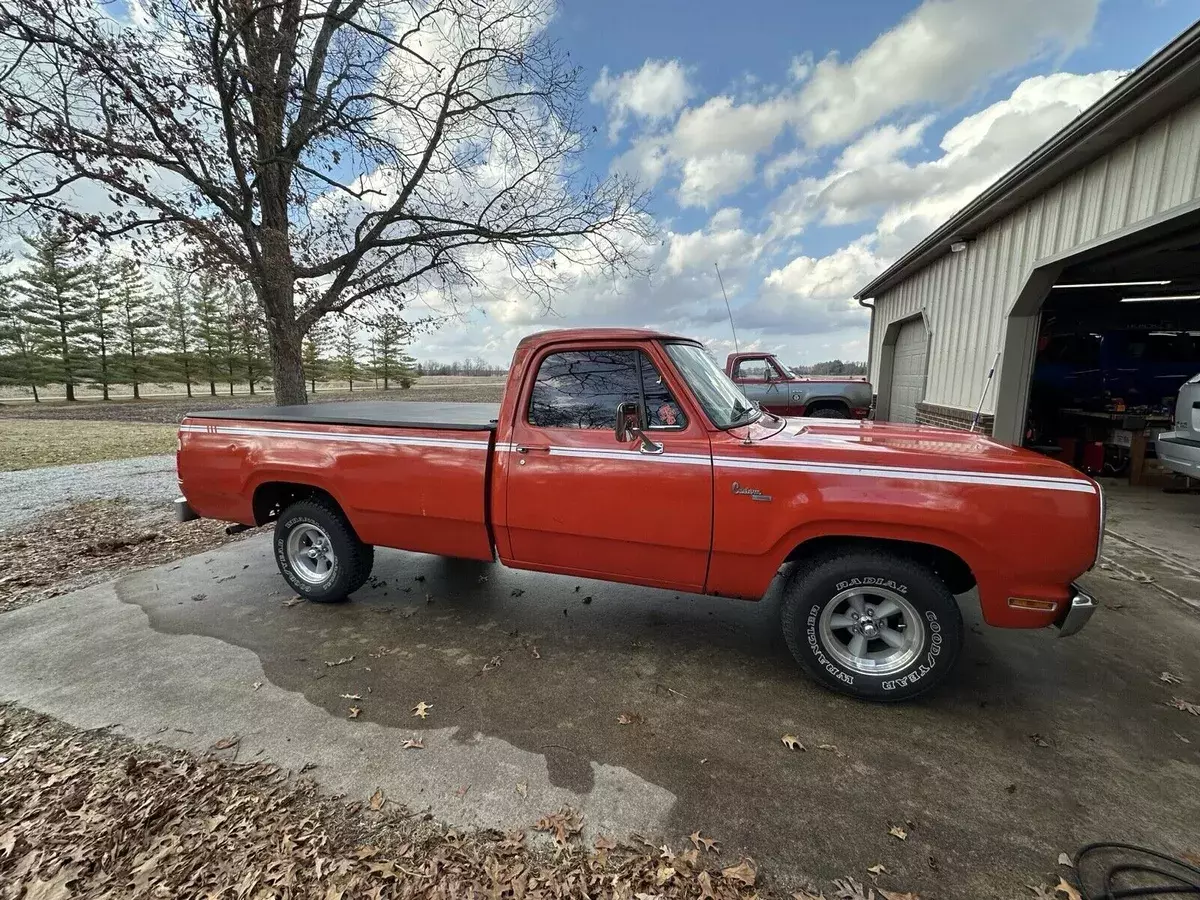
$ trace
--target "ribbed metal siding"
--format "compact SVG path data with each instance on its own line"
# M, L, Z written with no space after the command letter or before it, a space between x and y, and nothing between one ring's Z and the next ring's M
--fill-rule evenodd
M876 313L871 378L878 385L880 348L888 323L925 311L931 327L929 372L925 400L940 405L971 409L977 404L987 371L1003 339L1007 312L1037 262L1200 197L1200 100L1196 100L1018 209L981 233L965 252L946 255L875 300ZM984 405L984 412L994 412L995 383Z

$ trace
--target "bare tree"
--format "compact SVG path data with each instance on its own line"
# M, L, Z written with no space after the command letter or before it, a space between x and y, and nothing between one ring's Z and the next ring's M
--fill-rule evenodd
M643 194L624 178L588 179L581 170L580 72L544 31L554 0L164 0L135 7L85 0L0 0L0 172L0 207L16 218L43 211L89 237L127 236L149 247L191 246L195 264L220 269L251 285L265 312L276 398L285 404L306 401L301 358L302 336L323 316L361 302L396 311L413 292L477 284L485 267L537 292L547 306L567 270L627 272L637 265L630 250L648 237Z

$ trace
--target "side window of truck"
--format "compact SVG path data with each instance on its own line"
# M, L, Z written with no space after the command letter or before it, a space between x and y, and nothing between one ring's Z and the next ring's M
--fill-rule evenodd
M735 368L734 378L738 380L744 380L763 381L767 380L771 372L765 359L745 359L738 362Z
M642 352L634 350L588 350L550 354L540 363L531 396L527 420L533 426L603 430L615 429L617 404L628 401L645 402L649 426L663 428L682 427L685 423L684 415L657 371Z

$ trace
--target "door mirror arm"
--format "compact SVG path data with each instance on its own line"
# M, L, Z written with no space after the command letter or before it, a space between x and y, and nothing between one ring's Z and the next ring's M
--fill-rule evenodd
M632 401L618 403L615 430L615 437L618 442L624 443L634 437L640 441L639 452L646 454L662 454L664 450L663 445L654 442L645 434L643 413L639 404Z

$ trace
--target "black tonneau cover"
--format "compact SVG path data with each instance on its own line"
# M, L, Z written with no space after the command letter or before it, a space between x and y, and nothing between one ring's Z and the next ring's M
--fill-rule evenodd
M219 419L261 422L278 422L379 427L406 427L472 431L494 431L500 408L499 403L370 401L355 401L286 406L258 406L228 410L191 412L187 417L195 419Z

